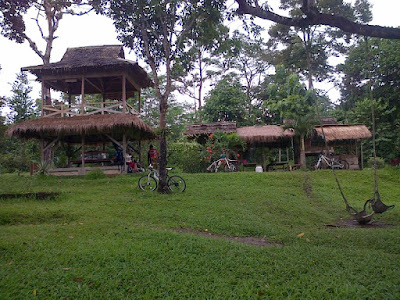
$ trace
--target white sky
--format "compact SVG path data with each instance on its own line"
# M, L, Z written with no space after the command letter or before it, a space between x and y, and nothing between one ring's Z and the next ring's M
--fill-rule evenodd
M78 47L96 45L103 45L120 44L118 40L111 20L103 16L92 14L84 16L66 16L61 20L59 30L55 33L60 37L54 41L51 62L56 62L61 59L67 48L72 47ZM16 74L20 72L21 67L43 64L41 60L31 49L27 43L19 44L0 36L0 64L2 68L0 71L0 95L9 97L11 88L10 84L15 80ZM400 20L398 16L400 9L400 1L396 0L371 0L373 7L373 24L385 26L400 26ZM35 90L31 93L32 98L39 98L39 85L34 83L36 77L32 75L29 78ZM134 53L129 53L129 49L125 49L126 58L136 60ZM34 22L27 26L31 32L37 31ZM330 96L333 98L338 97L338 93L333 92ZM140 65L147 69L146 63L138 61Z

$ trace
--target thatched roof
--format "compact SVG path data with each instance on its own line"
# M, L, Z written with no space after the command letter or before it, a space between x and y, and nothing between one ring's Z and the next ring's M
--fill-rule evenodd
M191 124L187 126L187 130L184 133L184 135L194 136L197 135L204 135L214 133L220 131L218 132L231 133L236 132L236 122L215 122L217 123L197 124Z
M72 81L65 82L56 78L64 79L69 76L72 78L78 76L85 76L88 78L96 78L97 73L108 74L125 73L132 77L136 84L142 88L150 87L154 84L145 71L135 62L125 59L124 51L122 45L106 45L104 46L96 46L72 48L68 48L60 62L43 65L25 67L20 70L24 71L28 71L36 75L39 81L46 80L46 78L52 78L51 87L57 90L65 92L71 92L71 94L80 94L80 81L78 80L76 84ZM92 86L88 84L86 93L100 93ZM121 91L121 84L116 85L117 91Z
M100 135L107 134L112 136L116 139L121 139L123 131L130 137L137 139L149 139L154 137L154 132L152 128L135 115L129 114L106 114L104 115L88 115L72 117L56 118L43 118L30 120L14 125L6 131L7 135L15 137L27 139L31 138L52 140L58 137L62 140L73 143L81 143L81 135L85 135L85 139L89 142L108 140Z
M289 129L285 130L281 126L275 125L267 125L263 126L253 126L237 128L237 133L241 139L248 143L277 143L281 142L290 141L290 138L294 136L293 131Z
M328 142L343 140L355 140L360 139L371 138L372 134L365 125L330 125L328 126L323 126L323 130L327 141ZM322 128L316 126L315 131L318 136L323 138Z

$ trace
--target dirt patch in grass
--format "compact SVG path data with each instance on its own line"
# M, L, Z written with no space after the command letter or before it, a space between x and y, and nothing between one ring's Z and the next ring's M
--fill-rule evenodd
M307 198L311 198L312 192L311 180L310 176L306 175L303 182L303 190L305 193L307 197Z
M5 225L29 225L50 224L61 224L68 223L76 219L74 215L69 214L59 211L40 212L18 213L0 213L0 226Z
M59 197L60 193L52 192L38 192L34 193L14 193L0 194L0 199L9 199L26 198L40 200L54 200L58 195Z
M334 228L385 228L390 227L393 225L389 225L379 221L372 220L370 223L366 224L360 224L355 220L351 218L347 219L343 219L339 220L336 224L328 224L324 225L327 227Z
M179 228L173 230L180 233L191 233L197 235L199 235L210 238L223 239L231 240L237 242L249 245L261 247L267 247L282 246L282 245L278 243L274 243L270 242L264 238L254 237L237 237L228 235L216 234L205 231L199 231L188 228Z

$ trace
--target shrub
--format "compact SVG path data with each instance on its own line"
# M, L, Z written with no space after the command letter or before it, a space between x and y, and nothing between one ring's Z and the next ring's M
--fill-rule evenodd
M204 147L196 142L178 142L174 143L169 143L169 154L168 161L169 165L172 165L179 168L184 172L190 173L205 172L207 165L202 154Z
M379 168L383 168L385 166L385 162L383 158L377 157L376 160L376 166L379 170ZM368 160L368 166L372 168L374 167L374 157L370 157Z
M88 172L85 176L86 179L92 180L101 179L107 177L106 175L101 169L97 168L93 170Z

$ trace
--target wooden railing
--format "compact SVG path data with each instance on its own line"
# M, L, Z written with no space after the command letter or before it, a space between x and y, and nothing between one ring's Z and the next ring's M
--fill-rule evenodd
M119 101L107 101L109 102L87 103L83 106L84 111L84 115L105 114L114 114L123 113L123 104ZM43 117L69 117L81 115L82 105L76 105L72 106L61 103L62 104L48 105L43 105ZM139 113L130 105L126 103L126 108L125 113L128 113L137 115Z

